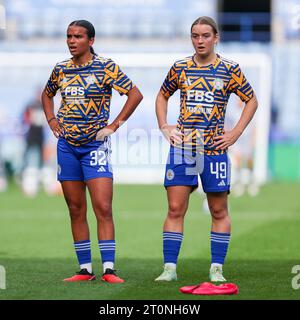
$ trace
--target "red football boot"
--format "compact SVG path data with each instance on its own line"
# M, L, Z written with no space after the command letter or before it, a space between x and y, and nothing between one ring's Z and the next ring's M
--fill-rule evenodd
M86 281L91 281L96 279L95 275L92 273L90 273L86 270L88 269L82 269L78 272L75 273L77 274L69 278L64 279L63 281L65 282L69 282Z
M208 286L206 287L211 286L215 286L211 283L207 282L205 283L204 283L192 286L186 286L179 288L180 292L187 294L192 294L195 289L203 285Z
M237 294L238 292L238 286L232 283L227 283L219 285L215 285L205 282L207 283L203 283L192 291L193 296L194 295L228 295Z
M226 295L237 294L238 292L238 286L232 283L227 283L219 285L215 285L209 282L205 282L195 286L189 286L181 287L180 290L181 292L186 294L203 295Z
M110 283L124 283L125 281L117 276L114 270L107 268L101 278L101 280Z

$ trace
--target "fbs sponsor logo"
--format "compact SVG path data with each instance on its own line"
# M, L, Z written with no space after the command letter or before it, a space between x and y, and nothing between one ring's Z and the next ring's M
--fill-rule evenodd
M188 90L186 91L187 95L187 98L188 102L196 102L213 103L214 101L214 92L201 90Z
M84 96L85 92L84 88L83 87L67 86L65 89L65 95L68 96Z
M173 170L172 169L168 169L166 175L167 180L171 180L175 178L174 177L175 175Z

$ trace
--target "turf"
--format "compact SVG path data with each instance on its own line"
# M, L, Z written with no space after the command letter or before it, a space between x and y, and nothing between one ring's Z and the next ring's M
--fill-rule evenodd
M6 290L0 290L0 300L13 299L88 299L92 300L113 299L147 300L156 299L196 300L207 299L300 299L300 291L292 288L292 266L300 264L299 236L300 208L300 184L273 183L264 186L256 198L245 196L238 198L230 197L230 209L232 220L232 239L224 270L225 277L231 282L237 283L240 289L239 295L207 297L181 294L178 289L182 286L208 281L207 276L210 260L210 246L209 242L210 216L202 211L202 199L197 193L192 194L189 209L185 222L184 240L178 265L178 281L170 283L156 283L152 280L162 272L162 236L161 231L167 207L164 188L160 186L138 186L116 185L114 191L114 213L116 229L117 253L116 267L119 275L127 281L122 285L111 285L98 280L87 283L65 283L60 280L75 272L78 268L73 249L68 214L62 196L49 197L42 192L34 199L29 199L23 196L16 186L12 186L6 194L0 194L0 263L6 270ZM94 270L98 276L101 272L100 256L97 246L95 219L89 204L89 214Z

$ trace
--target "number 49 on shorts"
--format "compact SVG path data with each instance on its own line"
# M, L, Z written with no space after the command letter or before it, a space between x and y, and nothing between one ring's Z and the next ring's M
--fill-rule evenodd
M226 179L227 177L227 163L225 162L211 162L210 165L210 172L216 176L216 179Z

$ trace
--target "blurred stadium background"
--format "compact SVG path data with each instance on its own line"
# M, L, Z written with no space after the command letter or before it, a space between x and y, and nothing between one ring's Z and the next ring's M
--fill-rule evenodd
M231 153L234 168L233 173L232 208L247 213L241 221L236 220L238 226L255 224L250 212L265 212L253 216L265 222L269 219L284 219L284 206L280 209L275 207L283 193L291 193L286 209L292 225L298 220L300 183L300 89L300 0L265 0L249 1L227 0L84 0L0 0L0 217L0 231L1 243L10 243L9 239L14 233L21 242L28 238L33 243L32 233L46 223L54 227L51 215L53 210L55 220L65 223L60 236L69 232L66 214L60 194L60 187L56 182L56 161L55 146L56 142L46 124L39 100L39 95L47 80L54 65L70 56L65 41L66 30L69 23L77 19L86 19L94 24L96 31L95 51L100 55L113 58L141 89L144 99L130 120L113 138L113 156L116 194L114 206L124 212L129 212L135 197L153 196L153 203L145 201L144 207L132 209L141 212L141 217L151 214L151 205L156 204L154 218L153 231L157 238L155 253L146 253L145 257L161 259L160 246L160 230L166 208L166 199L162 196L160 206L154 195L165 195L162 186L167 147L157 129L154 108L155 97L166 74L175 60L193 54L189 33L192 22L201 15L207 15L216 19L220 28L221 41L216 51L225 57L238 62L255 90L260 104L254 120L236 146L232 148ZM10 249L0 249L0 264L15 266L10 257L19 257L24 265L22 251L26 257L63 258L66 250L74 257L69 246L70 238L68 234L62 253L48 248L45 255L25 249L15 239ZM231 127L237 121L241 108L240 103L232 96L227 111L227 128ZM175 122L179 109L179 95L170 100L169 122ZM118 113L125 100L114 93L111 108L111 119ZM116 218L132 229L137 215L122 217L120 213ZM199 195L193 195L194 211L206 211L205 202L199 206ZM11 297L30 298L28 293L19 293L16 285L15 292ZM126 243L126 234L119 225L120 237ZM297 256L292 250L285 253L291 260ZM197 252L186 252L187 257L198 258ZM197 218L208 225L207 214ZM35 219L40 213L40 208L44 208L42 215L46 220ZM17 227L18 219L24 223L22 231ZM134 185L128 189L123 186L126 182ZM289 241L296 241L291 231ZM59 96L55 105L59 107Z

